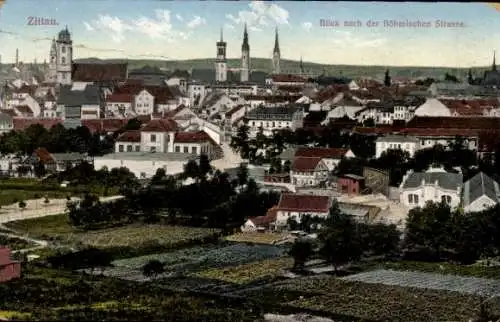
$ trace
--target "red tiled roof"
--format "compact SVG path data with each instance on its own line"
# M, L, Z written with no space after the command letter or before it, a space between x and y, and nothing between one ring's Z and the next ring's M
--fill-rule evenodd
M365 134L389 134L395 132L395 131L396 130L391 127L354 127L352 131L354 132L352 133Z
M177 130L178 129L178 125L177 124L174 120L170 119L154 119L150 121L141 129L141 131L146 132L173 132Z
M273 222L275 222L277 218L277 206L274 206L268 210L266 215L265 216L261 216L249 218L250 222L251 220L255 226L266 226Z
M411 128L443 128L466 129L496 129L500 128L500 118L492 117L432 117L416 116L407 123L406 127Z
M72 80L75 82L84 82L107 81L124 81L127 77L127 71L128 65L125 63L113 63L97 64L73 63L72 72Z
M471 129L449 128L427 128L429 129L421 128L405 128L398 132L403 134L415 136L440 136L453 137L457 136L472 137L477 137L481 131L477 129Z
M287 86L278 86L277 89L278 91L293 92L295 93L303 91L302 90L302 86L294 86L291 85Z
M287 193L282 193L277 209L281 211L289 211L312 212L328 212L331 206L331 200L328 196L306 195L293 194Z
M31 109L28 105L19 105L14 107L19 113L24 114L29 114L33 115L33 111Z
M174 142L177 143L197 143L210 142L215 144L215 143L212 139L206 132L202 131L198 131L196 132L179 132L175 134L175 137Z
M64 120L60 119L48 119L28 118L14 118L13 120L13 124L14 130L24 130L31 126L31 125L38 124L42 125L44 128L49 129L58 124L62 124Z
M341 159L350 149L344 148L332 148L310 147L301 147L295 152L295 157L317 157L322 158Z
M50 152L45 148L39 148L34 151L35 156L43 163L46 164L51 162L54 161L54 160Z
M119 86L115 93L121 93L135 95L139 94L141 91L145 90L153 96L155 97L155 103L164 103L168 100L174 98L174 97L167 86L146 86L139 83L132 83L128 82L120 87Z
M304 83L307 81L304 78L296 75L286 74L281 74L277 75L273 75L272 77L272 81L275 82L285 82L289 83L293 82L298 83Z
M318 157L295 157L291 168L293 170L291 171L302 172L311 172L315 170L319 162L320 162L322 158Z
M302 95L245 95L244 97L247 101L251 100L258 101L263 101L267 103L291 102L295 102L295 101L302 97Z
M133 95L125 93L115 93L117 94L112 94L106 97L106 102L115 103L132 103L133 99Z
M123 133L116 138L116 142L140 142L141 140L141 135L139 130L130 130Z
M114 132L126 125L129 120L127 119L93 119L89 120L81 120L82 125L87 127L91 133L103 133Z

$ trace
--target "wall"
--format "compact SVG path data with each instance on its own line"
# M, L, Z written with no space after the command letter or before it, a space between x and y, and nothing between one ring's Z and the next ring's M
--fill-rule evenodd
M459 192L452 190L445 190L440 187L433 184L427 184L415 189L406 189L401 193L400 202L406 206L410 208L421 207L425 206L426 202L430 201L437 202L437 203L441 202L441 197L447 195L451 196L451 208L455 208L459 206L461 200ZM414 194L418 195L418 202L416 205L415 203L409 204L409 194Z
M482 196L471 203L466 207L464 208L464 212L479 212L496 205L496 202L488 197L484 195Z
M283 226L287 224L288 218L292 218L296 220L299 224L300 223L302 216L307 214L313 217L322 217L326 218L327 217L329 213L327 212L303 212L305 213L294 211L291 212L285 211L278 210L277 215L276 226Z
M201 125L202 130L206 132L216 143L220 145L221 143L221 128L218 126L209 122L205 121L203 121L203 123Z
M178 174L183 172L183 166L188 161L172 161L144 160L123 160L108 158L106 156L94 158L94 166L96 170L106 167L109 169L122 167L126 167L132 172L139 178L143 177L148 178L152 177L156 173L157 169L161 168L165 169L167 175L173 175Z

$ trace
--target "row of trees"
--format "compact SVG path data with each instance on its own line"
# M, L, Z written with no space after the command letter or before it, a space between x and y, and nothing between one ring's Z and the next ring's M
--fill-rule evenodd
M267 210L278 202L279 194L271 192L260 192L256 182L248 177L248 170L245 165L241 165L236 178L231 179L227 173L213 170L206 156L202 156L198 162L190 161L185 165L184 173L176 177L166 175L164 169L159 169L147 187L143 188L127 186L121 191L126 197L111 203L101 204L97 198L89 195L79 204L68 204L70 221L73 225L85 229L95 229L111 225L118 225L138 221L154 222L163 219L175 224L187 224L197 226L224 227L240 226L246 218L265 214ZM186 183L187 178L194 181L190 184Z

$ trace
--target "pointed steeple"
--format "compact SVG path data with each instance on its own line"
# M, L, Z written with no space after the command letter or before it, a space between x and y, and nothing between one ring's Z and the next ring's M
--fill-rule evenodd
M496 65L496 51L494 51L493 62L492 67L492 71L496 71L497 70Z
M275 33L275 41L273 53L280 55L279 39L278 34L278 29L276 26Z
M242 47L242 51L244 51L248 52L250 50L248 38L247 25L245 22L244 29L243 40Z
M220 42L223 42L223 28L221 28L220 31Z

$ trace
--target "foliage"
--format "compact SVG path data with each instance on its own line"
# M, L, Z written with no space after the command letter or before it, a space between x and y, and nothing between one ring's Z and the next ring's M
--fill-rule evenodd
M385 73L384 80L384 84L386 87L390 87L392 82L391 79L390 72L389 74L389 69L387 69Z
M28 248L35 247L36 245L23 239L11 237L6 235L0 234L0 245L2 246L6 246L13 250L27 249Z
M25 201L21 200L22 201L19 201L18 205L20 209L24 210L25 209L27 205Z
M289 255L294 258L294 269L298 270L302 270L304 267L304 265L307 260L313 253L313 246L311 242L303 240L296 240L292 246Z
M144 276L148 278L152 278L156 279L158 275L159 275L165 272L165 267L163 263L158 260L149 260L142 268L142 272Z

